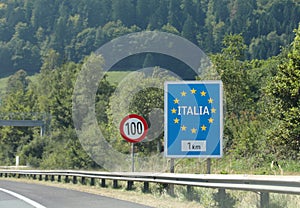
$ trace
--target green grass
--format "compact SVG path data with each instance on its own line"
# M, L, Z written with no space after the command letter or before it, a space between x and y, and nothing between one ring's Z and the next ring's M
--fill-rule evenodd
M108 74L107 79L111 84L116 84L120 82L126 75L130 73L130 71L110 71L106 73ZM6 89L7 84L9 77L2 77L4 78L0 78L0 99L4 96ZM35 75L28 76L28 77L32 82L36 82L38 77L36 73Z
M7 82L9 78L7 77L5 78L1 78L0 81L0 89L2 93L2 90L5 90L7 83Z
M5 77L0 78L0 102L1 104L1 100L5 94L7 85L9 78L9 76ZM27 77L33 82L37 81L37 76L38 78L37 74L33 75Z
M116 84L120 82L125 76L131 72L132 71L110 71L106 73L108 74L107 79L111 84Z

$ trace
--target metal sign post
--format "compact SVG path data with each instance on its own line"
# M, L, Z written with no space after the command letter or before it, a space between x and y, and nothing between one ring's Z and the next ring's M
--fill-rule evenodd
M145 119L141 116L135 114L131 114L122 119L122 120L120 124L120 133L123 138L127 141L131 143L132 143L131 148L131 153L132 165L131 169L133 173L135 170L135 164L134 151L135 151L134 147L134 143L140 142L141 141L146 137L148 130L148 125Z
M132 160L132 166L131 171L134 172L135 172L135 161L134 154L135 156L134 151L134 143L132 143L131 146L131 150L132 156L131 154Z

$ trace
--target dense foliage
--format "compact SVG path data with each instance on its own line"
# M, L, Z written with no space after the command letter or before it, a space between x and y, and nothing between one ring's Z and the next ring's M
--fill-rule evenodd
M0 65L1 73L10 73L24 68L27 72L38 72L42 64L44 56L52 49L59 53L61 62L70 61L77 62L108 41L123 34L144 30L161 30L181 35L198 45L207 53L213 53L220 52L222 45L222 41L226 34L241 34L249 47L246 51L246 58L266 59L271 56L279 54L280 46L289 44L293 38L291 31L295 28L300 20L300 7L299 2L292 0L252 0L248 1L240 0L154 0L150 1L140 0L72 0L56 0L49 2L45 0L2 0L0 4Z
M245 1L241 0L156 0L152 1L136 0L114 1L110 0L70 1L54 1L50 4L44 0L25 1L11 0L3 0L0 4L0 73L15 73L9 77L6 91L1 93L2 97L0 107L1 113L12 113L16 120L21 113L42 112L49 116L50 128L45 136L41 137L38 128L0 127L0 165L12 164L16 155L21 155L21 163L44 168L100 168L83 150L77 137L72 119L72 95L77 76L87 58L95 56L92 52L104 43L118 36L132 32L157 29L180 35L194 42L207 52L211 52L210 57L224 85L225 102L224 147L225 157L237 159L252 158L252 167L259 167L267 164L273 160L288 159L296 161L300 160L300 65L300 4L292 0L278 0L274 1L262 0ZM129 111L145 116L148 121L163 115L160 111L149 119L149 114L153 108L163 108L163 92L154 88L144 88L163 82L160 69L156 67L149 79L141 71L129 77L125 87L119 86L123 91L119 94L115 94L116 87L105 78L99 82L99 89L95 98L96 103L95 108L100 127L111 144L120 152L129 153L129 144L119 137L118 130L114 124L114 116L124 117L124 100L130 100ZM138 67L149 67L161 61L157 54L144 54L124 61L118 64L118 68ZM142 156L162 152L163 134L156 140L135 146ZM182 74L188 74L184 65L181 70L178 61L172 59L172 64L162 68L180 68ZM144 89L131 98L129 93L138 87ZM39 71L33 79L28 74Z

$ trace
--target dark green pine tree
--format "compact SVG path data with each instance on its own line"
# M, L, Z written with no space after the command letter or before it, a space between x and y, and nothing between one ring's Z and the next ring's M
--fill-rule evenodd
M197 29L196 24L192 17L193 16L188 15L188 16L185 22L184 23L182 31L182 36L187 39L196 44L197 44L196 33L197 33Z
M112 1L112 19L115 21L119 20L127 26L132 26L135 22L135 8L131 0L124 0L120 1Z
M151 53L147 53L147 54L144 60L143 67L144 68L151 67L155 67L153 66L154 62L154 59L152 54Z
M141 0L137 0L136 5L136 23L140 28L145 29L147 26L150 18L154 11L154 7L155 9L157 5L157 0L149 1Z
M163 25L167 24L168 18L168 2L164 0L159 0L158 7L155 12L154 12L150 18L148 26L148 29L160 29Z
M180 1L176 0L170 0L170 2L168 8L169 12L168 13L168 23L173 26L178 30L181 31L183 25L182 20L182 11L180 5L181 7Z

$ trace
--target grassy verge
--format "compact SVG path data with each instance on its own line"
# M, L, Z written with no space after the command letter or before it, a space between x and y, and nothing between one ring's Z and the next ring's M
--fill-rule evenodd
M237 159L233 158L229 155L225 155L225 156L219 159L211 159L211 173L216 174L242 174L265 175L300 175L300 165L299 161L293 160L282 160L276 161L280 164L282 171L277 168L271 168L271 162L267 161L263 161L257 162L260 160L254 157L250 158L245 158ZM203 174L207 173L207 159L180 159L176 160L175 172L180 173L194 173L199 174L197 173Z

